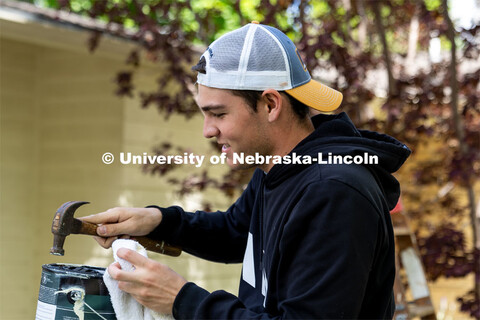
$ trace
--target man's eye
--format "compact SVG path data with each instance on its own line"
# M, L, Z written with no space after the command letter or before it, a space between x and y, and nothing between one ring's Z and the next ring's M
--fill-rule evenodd
M217 114L213 114L214 117L219 118L223 117L225 114L226 113L219 113Z

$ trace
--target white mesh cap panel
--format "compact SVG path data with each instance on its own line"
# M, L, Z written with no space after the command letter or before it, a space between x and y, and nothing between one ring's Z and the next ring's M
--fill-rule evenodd
M279 44L265 31L259 27L256 31L247 67L247 71L286 71L285 60Z
M244 41L248 28L241 28L234 32L232 32L223 36L221 41L216 41L212 43L211 47L212 51L212 55L209 60L210 66L216 70L221 71L237 71L239 66L240 56L244 43Z
M209 48L204 54L206 61L206 74L198 73L196 83L215 88L241 90L264 90L270 88L278 90L287 90L292 88L290 78L288 61L282 45L271 32L267 31L264 26L251 24L224 35L212 43Z

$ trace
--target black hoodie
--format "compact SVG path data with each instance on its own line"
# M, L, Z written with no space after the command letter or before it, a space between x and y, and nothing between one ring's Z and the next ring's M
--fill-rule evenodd
M367 154L378 156L378 165L336 164L275 164L267 175L258 169L240 198L225 212L186 212L178 207L160 208L163 214L162 224L150 235L183 247L185 251L208 260L227 263L244 262L238 297L224 291L208 292L192 283L187 283L178 294L173 307L173 315L179 319L249 319L253 318L328 319L379 319L392 318L394 310L393 287L395 272L394 237L389 212L396 204L400 191L398 181L390 174L399 169L411 152L407 147L391 137L373 132L357 130L346 114L335 115L319 115L312 118L316 130L296 146L291 154L306 155L316 159L320 153L326 158L327 154L350 156Z

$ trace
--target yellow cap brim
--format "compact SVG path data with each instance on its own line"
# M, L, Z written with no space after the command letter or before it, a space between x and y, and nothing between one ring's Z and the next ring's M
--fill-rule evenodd
M308 106L317 110L326 112L333 111L339 107L342 101L343 97L342 93L318 82L312 79L307 83L298 87L291 89L285 91L293 97Z

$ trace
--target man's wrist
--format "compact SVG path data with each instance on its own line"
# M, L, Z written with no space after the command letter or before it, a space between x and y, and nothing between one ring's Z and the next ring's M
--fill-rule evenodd
M157 228L160 224L162 222L163 218L162 210L158 207L155 207L149 206L144 208L151 212L150 218L151 216L151 221L150 225L156 226L153 228Z
M178 207L171 207L165 208L154 205L150 205L145 208L154 208L158 209L161 213L162 217L161 216L161 221L153 231L148 236L154 239L164 240L172 244L176 244L171 242L172 241L171 236L172 232L176 229L181 222L181 215L179 211L178 212Z

